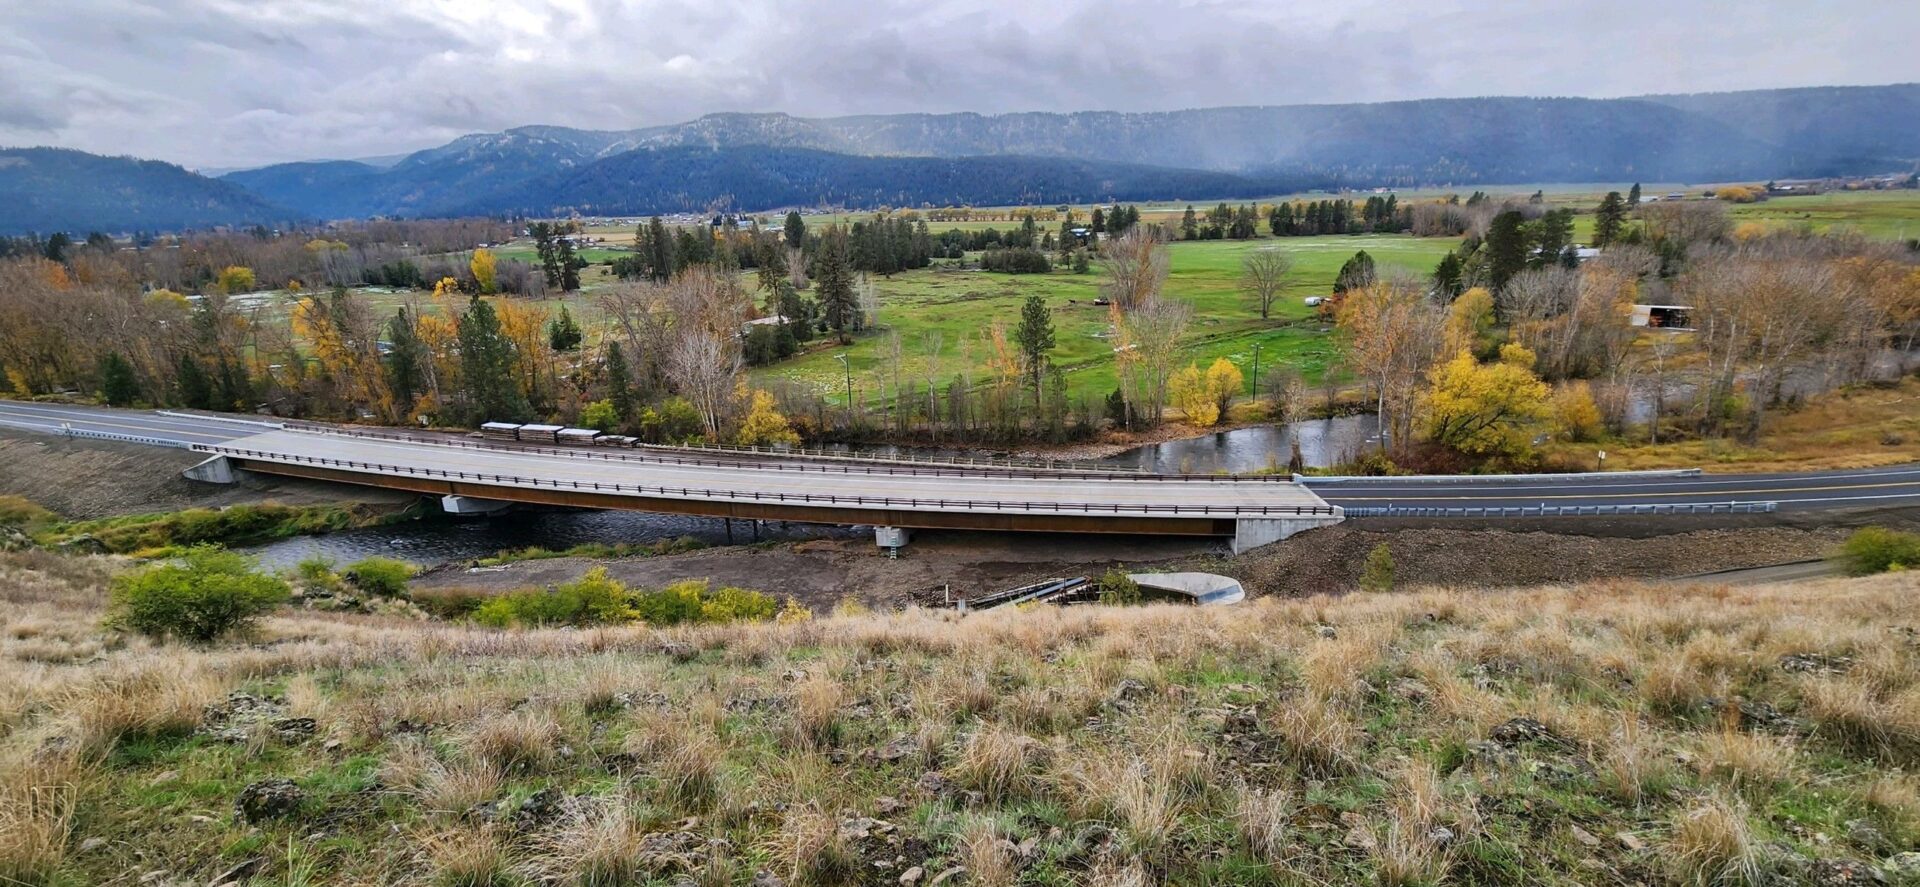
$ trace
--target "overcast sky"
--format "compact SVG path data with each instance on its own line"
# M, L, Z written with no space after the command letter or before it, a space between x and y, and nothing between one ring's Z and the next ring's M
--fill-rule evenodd
M388 154L440 144L460 134L538 123L614 130L676 122L718 111L782 111L809 116L916 111L1159 110L1220 105L1318 103L1484 95L1618 95L1920 80L1920 3L1898 0L1695 2L1691 0L1333 2L1126 0L862 0L59 0L0 0L0 145L54 145L211 167Z

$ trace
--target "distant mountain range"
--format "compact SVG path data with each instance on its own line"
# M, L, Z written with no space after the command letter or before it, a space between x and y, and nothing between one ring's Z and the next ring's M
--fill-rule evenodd
M161 231L307 218L309 213L279 207L238 185L200 176L172 164L124 157L105 157L63 148L0 149L0 234L107 231Z
M882 205L1030 203L1116 199L1227 199L1303 188L1592 181L1704 181L1853 174L1908 168L1920 157L1920 84L1609 98L1476 98L1361 104L1218 108L1146 113L898 114L815 119L779 114L717 114L680 124L614 132L538 126L465 136L394 162L328 161L282 164L198 179L200 211L178 224L237 223L270 219L471 214L633 214L726 208L753 211L792 205ZM151 225L96 201L64 205L45 170L28 186L37 202L17 211L0 206L0 230L102 227L120 229ZM97 159L130 166L119 178L137 189L143 175L175 178L136 161ZM15 192L10 167L0 166L0 204ZM130 194L141 207L167 202ZM242 204L233 189L255 198Z

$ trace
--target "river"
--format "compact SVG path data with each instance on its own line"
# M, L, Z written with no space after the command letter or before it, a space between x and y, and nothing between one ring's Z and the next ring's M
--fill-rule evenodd
M623 511L516 510L493 517L455 519L436 515L403 524L276 541L246 550L269 569L286 569L309 557L322 556L342 565L372 555L399 558L425 567L489 556L506 549L534 546L557 550L587 543L640 543L687 536L714 545L728 542L727 524L720 519ZM1256 426L1142 446L1099 461L1159 473L1243 473L1285 466L1296 439L1308 466L1325 466L1352 458L1372 440L1379 426L1373 414L1298 422L1284 426ZM865 538L868 531L842 527L801 524L761 523L757 538L763 541L789 541L816 538ZM755 540L755 529L750 522L736 521L731 540L739 544ZM900 448L875 447L861 451L894 456Z

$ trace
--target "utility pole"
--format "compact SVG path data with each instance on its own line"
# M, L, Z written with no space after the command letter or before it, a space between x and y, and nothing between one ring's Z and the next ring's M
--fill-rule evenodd
M1253 346L1253 364L1250 393L1253 400L1257 403L1258 397L1258 384L1260 372L1260 363L1259 363L1261 343L1256 341Z
M846 352L841 352L835 356L842 363L846 373L846 391L849 428L854 425L854 408L849 357Z

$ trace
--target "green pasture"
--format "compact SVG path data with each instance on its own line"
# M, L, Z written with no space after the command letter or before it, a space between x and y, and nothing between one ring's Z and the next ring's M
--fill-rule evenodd
M1064 270L1042 275L1010 275L937 268L874 279L882 297L878 329L861 335L845 348L833 342L814 343L806 353L753 372L758 380L784 379L804 384L830 396L842 392L847 381L838 354L847 354L858 396L864 399L880 389L883 374L890 373L889 344L893 333L900 335L904 378L923 379L932 335L941 338L937 377L943 385L967 365L977 380L987 378L989 364L985 333L996 320L1012 332L1027 294L1038 291L1051 307L1057 336L1052 359L1066 373L1072 393L1103 397L1115 387L1109 310L1095 305L1101 276L1096 270L1083 276ZM1399 270L1424 276L1457 241L1441 238L1421 239L1398 234L1172 243L1165 297L1192 303L1195 316L1182 344L1189 359L1204 364L1224 356L1251 372L1254 344L1260 345L1262 375L1284 366L1318 382L1338 354L1338 341L1303 302L1306 296L1327 294L1341 264L1362 248L1374 256L1383 274ZM1248 252L1279 249L1295 259L1287 287L1270 320L1262 321L1239 292L1240 263Z

